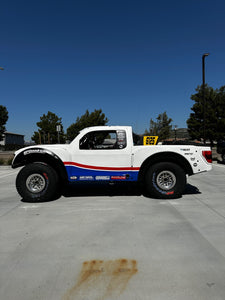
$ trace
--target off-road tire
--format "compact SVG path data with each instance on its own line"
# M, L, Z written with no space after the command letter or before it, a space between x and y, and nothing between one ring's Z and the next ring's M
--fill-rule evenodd
M145 189L147 193L150 197L165 199L170 199L177 198L181 197L183 192L186 185L186 175L183 169L178 165L174 163L166 162L157 163L149 168L146 173L145 180Z
M16 181L16 187L18 192L23 199L28 202L36 202L49 201L54 199L58 193L59 189L58 188L58 176L55 170L50 166L46 164L42 163L32 163L27 165L21 169L17 176Z

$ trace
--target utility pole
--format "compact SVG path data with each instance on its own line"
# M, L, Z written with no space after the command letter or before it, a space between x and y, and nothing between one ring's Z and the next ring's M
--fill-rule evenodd
M177 125L174 125L175 138L175 142L177 139Z
M61 129L61 125L57 125L56 128L56 130L58 134L58 143L60 143L60 135Z
M206 141L206 122L205 118L206 114L205 95L205 57L209 55L209 53L206 53L202 55L202 84L203 100L203 135L204 145Z

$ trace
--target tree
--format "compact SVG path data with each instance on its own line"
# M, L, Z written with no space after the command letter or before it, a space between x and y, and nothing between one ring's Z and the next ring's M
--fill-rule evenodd
M3 134L5 131L6 130L5 125L8 119L8 112L5 106L0 105L0 142L3 138Z
M151 119L150 122L149 134L154 136L155 135L159 137L158 140L161 141L166 139L169 138L171 129L172 129L172 124L171 126L172 119L168 117L166 112L159 114L157 118L156 117L157 121L156 122ZM145 135L147 133L146 131Z
M221 140L225 140L225 86L222 86L218 91L217 89L216 102L216 108L217 106L216 112L216 116L215 114L216 120L216 137L217 141Z
M207 85L205 87L205 139L210 141L213 145L213 141L221 139L224 139L225 135L225 86L215 90ZM192 139L201 140L204 136L204 114L203 91L202 86L198 86L196 89L196 94L191 95L191 99L195 102L191 109L193 111L187 121L188 131Z
M59 124L61 127L61 131L59 134L59 139L61 143L65 142L64 134L62 122L62 118L59 117L55 114L49 111L48 112L46 116L44 113L42 117L40 117L40 122L36 123L38 127L39 127L38 132L34 132L34 136L33 134L32 139L36 144L40 143L47 144L47 143L51 144L58 143L58 131L57 133L56 128Z
M96 126L103 126L107 124L108 120L105 116L105 115L100 108L99 110L93 110L95 111L90 113L88 112L90 111L86 110L85 114L80 117L81 118L77 117L76 122L70 125L67 130L67 139L71 141L79 134L80 130L81 130L87 127Z

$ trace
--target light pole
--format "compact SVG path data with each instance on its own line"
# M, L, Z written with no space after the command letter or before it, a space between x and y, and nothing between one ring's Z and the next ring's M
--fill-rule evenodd
M209 55L209 53L206 53L202 55L202 84L203 100L203 139L205 144L206 135L206 131L205 133L206 130L205 125L206 125L205 118L205 110L206 112L205 105L205 57Z
M61 125L57 125L56 128L56 130L58 134L58 142L60 145L60 135L61 129Z
M174 125L175 138L175 142L177 139L177 125Z

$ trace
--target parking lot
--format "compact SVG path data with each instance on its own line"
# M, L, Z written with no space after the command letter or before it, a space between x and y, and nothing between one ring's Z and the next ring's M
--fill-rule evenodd
M56 201L41 203L24 203L15 190L15 179L18 171L5 166L0 167L0 299L9 300L55 300L59 299L94 300L123 300L187 300L225 300L225 165L214 164L211 172L199 174L189 178L187 188L182 198L173 200L160 200L143 197L136 188L115 186L96 188L80 187L67 193Z

